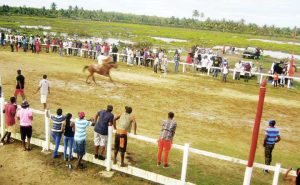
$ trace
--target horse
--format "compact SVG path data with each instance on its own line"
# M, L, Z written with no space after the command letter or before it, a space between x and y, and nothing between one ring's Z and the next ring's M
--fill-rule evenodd
M103 64L101 65L96 64L92 64L88 66L84 66L83 68L83 72L86 72L84 71L88 70L90 74L87 76L86 83L90 84L89 83L88 81L91 76L95 84L97 84L94 77L94 73L96 73L103 76L109 77L110 81L113 81L110 75L110 70L113 68L117 68L117 64L113 62L112 61L112 57L108 57L107 59L103 60Z

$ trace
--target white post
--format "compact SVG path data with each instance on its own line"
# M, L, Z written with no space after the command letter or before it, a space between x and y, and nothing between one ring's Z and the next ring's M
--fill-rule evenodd
M260 79L260 85L262 82L263 78L263 74L261 74Z
M50 148L50 131L49 118L47 116L47 111L48 111L50 110L45 110L44 118L45 120L45 142L44 146L43 151L48 151ZM50 115L50 112L49 113Z
M0 109L1 113L0 112L1 118L1 137L3 137L5 133L5 129L4 114L3 112L4 108L4 94L2 90L1 100L0 107L1 105Z
M189 144L185 143L184 146L183 160L182 163L181 179L181 183L184 185L186 184L186 178L187 170L188 158L189 148Z
M114 127L110 126L108 128L108 138L106 152L107 150L106 155L106 171L110 171L111 169L111 154L112 146L111 148L112 142L112 138L113 128Z
M119 62L119 53L117 53L117 62Z
M279 176L280 172L281 164L279 163L277 163L275 167L274 178L273 176L273 181L272 185L278 185Z
M186 71L186 64L183 63L183 73L187 72Z
M210 68L208 68L207 75L208 77L210 73Z
M290 88L291 79L289 77L288 81L287 88Z
M140 65L140 64L141 59L139 55L138 60L138 65Z
M233 74L233 80L235 80L236 73L236 69L234 69Z
M244 179L243 185L250 185L251 178L253 169L253 167L248 167L247 165L246 169Z

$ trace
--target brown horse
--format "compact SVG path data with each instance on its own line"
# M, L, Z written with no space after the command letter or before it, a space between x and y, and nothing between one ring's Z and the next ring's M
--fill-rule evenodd
M109 77L110 81L112 81L112 79L110 75L110 70L113 68L117 68L117 64L116 63L103 61L103 62L102 66L97 64L92 64L88 66L84 66L83 71L84 73L87 68L90 74L87 76L86 83L90 84L89 83L91 82L88 82L89 78L92 77L92 79L96 85L95 76L94 78L94 73L96 73L103 76Z

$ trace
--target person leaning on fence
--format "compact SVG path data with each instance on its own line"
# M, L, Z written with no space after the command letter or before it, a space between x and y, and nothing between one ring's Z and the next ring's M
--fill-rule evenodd
M84 165L81 163L82 159L86 152L86 128L89 126L94 126L94 123L90 121L84 119L85 117L85 113L83 112L79 112L78 114L79 118L76 119L74 124L70 124L73 126L75 125L74 144L74 152L77 153L77 161L76 168L84 168Z
M62 125L66 118L62 114L62 109L60 108L58 108L56 113L58 114L56 115L50 115L50 113L51 112L47 111L47 117L51 119L53 123L53 126L51 130L51 136L55 145L55 147L53 153L53 158L58 158L58 150L60 143L60 142L62 135L63 128Z
M164 150L164 168L165 168L169 167L168 158L169 152L171 148L172 143L175 133L177 125L176 121L172 118L174 118L174 114L173 112L169 112L168 115L168 120L164 120L162 126L160 136L158 140L158 146L157 163L158 167L161 163L162 153Z
M265 132L265 136L263 145L265 149L265 163L266 165L270 165L272 161L272 152L274 148L275 144L281 140L280 133L278 128L275 128L276 121L274 120L270 120L269 122L269 126L266 130ZM264 172L267 173L269 171L264 169Z
M30 139L31 141L32 131L32 124L33 116L32 111L29 107L29 105L27 101L24 101L21 105L22 109L18 110L17 113L17 118L20 122L20 130L22 143L24 151L28 150L29 151L31 150ZM25 142L26 136L27 138L27 148Z
M11 97L10 100L10 102L6 104L4 109L3 112L4 114L5 112L5 119L7 130L1 140L2 143L5 144L9 144L10 142L11 133L15 133L16 131L16 124L15 117L17 108L16 101L15 97ZM6 142L5 140L6 137Z
M95 156L94 156L96 159L105 160L104 154L107 143L108 137L108 126L112 126L113 125L114 115L112 114L113 108L113 106L112 105L108 105L106 110L99 111L96 115L95 118L95 120L94 137L95 152ZM99 147L100 149L100 155L99 152Z
M179 64L180 58L180 56L178 51L176 48L174 56L175 69L175 73L179 72L178 71Z
M288 175L292 169L293 168L289 168L286 172L283 178L284 181L288 181L290 185L300 185L300 169L299 167L296 171L296 176L292 176Z
M137 127L136 120L134 115L132 115L132 108L127 106L125 108L125 112L121 114L114 118L114 122L113 125L115 130L116 130L114 152L114 164L118 163L117 162L117 155L120 150L121 156L121 167L125 167L127 165L124 163L124 159L127 146L127 135L128 131L130 133L133 124L134 132L135 136ZM119 120L120 118L120 123L118 129L116 126L116 121Z
M71 122L72 115L73 114L69 113L66 115L66 119L64 124L63 125L63 129L62 129L64 133L64 160L67 161L71 161L73 157L72 154L73 145L74 141L74 124L75 123ZM67 149L69 145L69 154L67 154Z
M252 78L250 77L251 73L251 67L250 63L246 63L244 67L244 82L248 82L249 78Z

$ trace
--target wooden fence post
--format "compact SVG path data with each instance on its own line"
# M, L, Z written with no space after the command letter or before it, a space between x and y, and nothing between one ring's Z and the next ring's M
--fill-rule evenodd
M108 139L107 143L106 156L106 171L110 171L111 169L112 164L111 163L111 154L112 146L111 148L112 142L112 138L113 128L114 127L110 126L108 128Z
M272 185L278 185L279 176L281 167L281 164L279 163L277 163L275 167L274 175L273 180L273 181Z
M50 132L49 117L48 119L47 114L49 110L45 110L44 116L45 124L44 123L45 127L45 140L44 147L42 151L45 152L49 150L50 148ZM50 116L50 111L49 114Z
M185 185L186 183L186 176L187 172L188 158L189 148L189 144L185 143L184 146L183 160L182 163L181 179L181 181L182 185Z

